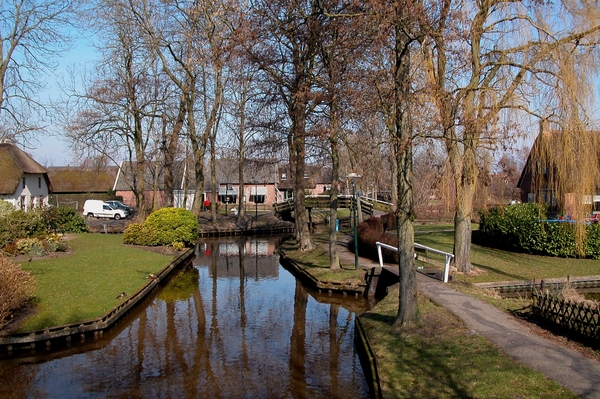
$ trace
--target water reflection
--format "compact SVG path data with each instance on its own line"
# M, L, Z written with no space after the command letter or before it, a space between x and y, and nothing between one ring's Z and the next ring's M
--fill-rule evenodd
M275 243L266 240L200 242L193 266L180 272L146 307L100 345L96 342L80 348L66 356L51 358L40 354L0 362L0 397L126 397L187 398L210 397L239 398L249 397L270 398L274 397L351 398L368 397L368 388L353 346L354 310L364 310L366 303L361 299L311 294L288 272L280 266L275 251Z

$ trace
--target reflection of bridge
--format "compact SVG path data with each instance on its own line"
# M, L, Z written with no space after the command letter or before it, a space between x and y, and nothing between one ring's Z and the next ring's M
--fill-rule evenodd
M330 195L316 195L314 196L305 196L305 207L308 209L330 209ZM288 199L288 200L277 202L273 204L276 216L286 213L291 213L294 209L294 199ZM353 201L353 197L348 195L339 195L338 200L337 209L344 208L352 209ZM359 210L370 217L373 215L373 204L361 197L357 197L360 199Z

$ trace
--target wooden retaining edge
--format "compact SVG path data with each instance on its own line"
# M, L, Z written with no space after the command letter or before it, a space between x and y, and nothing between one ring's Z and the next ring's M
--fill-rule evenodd
M10 353L12 350L22 348L35 348L36 343L45 341L48 347L51 341L60 338L65 338L67 342L70 342L72 336L79 336L89 333L94 333L94 335L102 335L103 331L110 328L121 318L141 302L174 270L186 262L194 256L194 249L188 249L158 272L154 278L150 280L142 287L123 302L115 307L99 318L82 322L64 325L43 329L10 334L0 336L0 349L5 350Z
M540 286L543 280L544 285L561 285L569 282L575 286L587 283L600 283L600 276L596 275L597 276L582 276L574 277L552 278L548 278L536 280L524 280L506 281L486 283L475 283L474 285L479 288L486 289L493 289L497 290L505 288L517 288L530 289L535 285L536 287Z
M358 314L355 318L355 347L359 356L367 382L371 391L371 395L373 398L380 399L383 397L378 373L377 362L374 352L371 346Z
M358 295L364 295L367 285L366 283L359 284L359 289L357 289L353 286L346 285L338 282L324 282L317 279L301 267L294 261L287 257L284 253L280 253L280 258L282 261L282 265L286 264L297 274L312 286L312 288L320 291L325 290L342 293Z

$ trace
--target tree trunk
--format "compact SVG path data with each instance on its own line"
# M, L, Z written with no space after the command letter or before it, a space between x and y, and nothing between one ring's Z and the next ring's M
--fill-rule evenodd
M337 221L338 195L339 189L338 190L339 168L339 152L337 136L337 130L335 131L330 139L332 162L332 182L331 187L329 229L329 247L330 269L335 270L341 269L337 249L337 233L336 229Z
M311 251L315 246L312 240L308 224L308 217L305 205L305 181L304 177L305 171L305 152L306 106L306 102L300 101L296 101L291 112L292 124L292 129L291 134L293 137L290 164L294 171L293 175L295 195L294 206L296 229L296 237L299 243L301 251Z
M182 93L178 114L175 121L172 132L169 134L163 133L164 145L163 143L164 153L164 192L165 196L164 201L164 206L169 207L173 206L173 193L174 189L173 184L174 181L173 168L174 161L179 141L180 133L183 127L185 120L186 109L185 102L185 97ZM166 129L166 118L163 117L163 129Z
M455 231L454 247L455 265L459 272L468 273L473 269L470 260L471 236L472 235L471 228L473 201L475 193L478 169L475 163L475 156L473 148L467 147L463 155L462 174L454 180L457 185L456 192L456 204L454 225Z
M414 228L413 224L414 212L413 185L412 152L412 127L410 115L410 47L411 40L407 33L409 29L410 22L405 14L406 6L401 0L395 4L395 68L394 72L395 112L395 135L394 139L397 173L397 184L396 189L398 200L396 214L398 223L397 232L398 236L399 264L399 301L398 312L393 325L402 327L416 324L419 320L416 273L414 261Z

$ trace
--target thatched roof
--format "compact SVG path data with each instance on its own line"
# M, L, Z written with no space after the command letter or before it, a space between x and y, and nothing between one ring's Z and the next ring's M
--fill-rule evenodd
M52 167L48 168L48 174L53 186L53 193L104 193L113 188L118 170L118 166L112 166L100 168L72 167Z
M47 170L27 154L15 145L10 143L0 143L0 194L5 195L11 195L15 193L24 174L43 174L46 180L47 186L51 189L47 174Z

